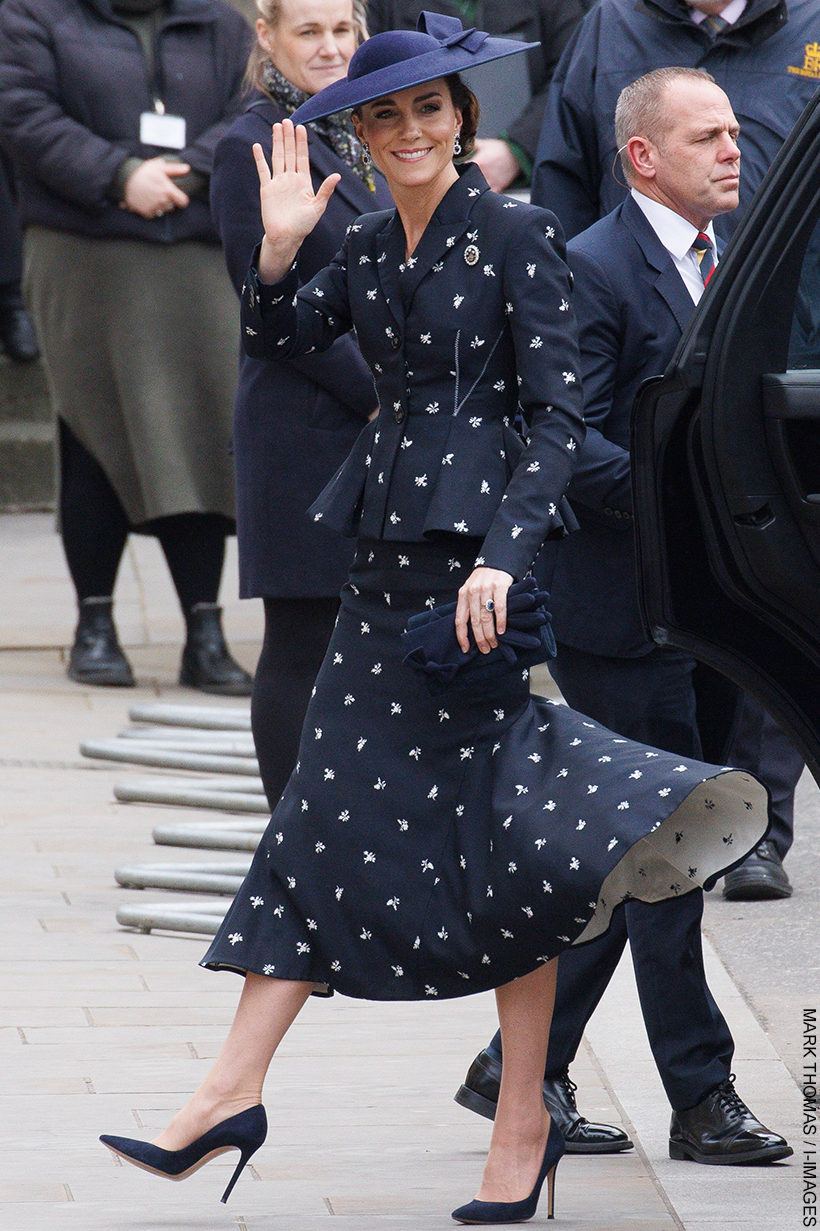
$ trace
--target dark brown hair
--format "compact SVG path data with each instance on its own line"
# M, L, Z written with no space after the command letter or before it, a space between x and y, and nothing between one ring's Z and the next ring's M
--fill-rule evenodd
M475 148L475 142L480 116L480 108L477 98L464 82L458 73L453 73L444 78L448 87L454 108L462 112L462 124L460 132L461 153L459 157L466 157L472 154Z

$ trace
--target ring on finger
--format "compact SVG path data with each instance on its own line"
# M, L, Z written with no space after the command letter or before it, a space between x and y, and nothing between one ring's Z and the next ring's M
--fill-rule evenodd
M491 614L495 608L494 600L491 598L486 600L483 604L483 609Z

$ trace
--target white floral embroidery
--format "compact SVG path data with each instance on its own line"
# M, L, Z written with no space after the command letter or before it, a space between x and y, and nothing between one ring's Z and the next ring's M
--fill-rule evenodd
M431 335L429 332L420 335L420 343L425 344L431 344Z
M534 278L537 267L536 263L528 262L526 265L526 270L527 274L530 278Z
M453 303L453 307L457 309L459 308L464 299L464 295L458 294L454 296Z
M576 383L576 376L573 372L565 371L561 373L564 381L567 385Z
M234 946L238 943L242 942L243 938L242 934L238 932L230 933L228 938L231 945Z
M424 475L416 476L414 481L416 487L423 488L427 486L428 482L427 475L423 474Z
M471 346L473 349L477 349L484 345L484 340L479 338L477 334L473 340L472 339Z
M491 277L495 277L494 268L492 264L485 264L483 268L483 272L485 276Z
M540 336L536 335L532 339L530 343L530 349L540 349L543 345L543 340Z

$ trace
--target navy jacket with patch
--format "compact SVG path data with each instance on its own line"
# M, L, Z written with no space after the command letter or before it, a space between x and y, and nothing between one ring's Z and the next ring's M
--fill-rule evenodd
M715 232L727 240L785 139L820 84L820 65L813 47L820 43L820 2L814 0L751 0L740 19L712 40L705 28L694 23L683 0L599 0L575 31L559 62L550 88L532 183L532 201L556 213L570 239L616 207L627 194L620 168L613 169L617 155L614 127L615 106L620 90L645 73L662 66L693 66L710 72L728 96L740 124L741 171L740 208L715 220Z
M250 356L292 358L324 349L352 327L374 375L381 411L360 435L351 454L312 509L314 518L345 534L414 542L443 533L483 538L481 561L521 579L528 571L543 540L567 532L561 504L584 434L577 345L563 239L556 219L546 211L491 193L478 168L467 166L440 203L411 259L405 260L405 234L395 210L362 216L351 226L344 246L333 261L297 293L296 271L274 287L262 285L252 268L243 297L243 343ZM526 444L513 428L519 409L527 426Z

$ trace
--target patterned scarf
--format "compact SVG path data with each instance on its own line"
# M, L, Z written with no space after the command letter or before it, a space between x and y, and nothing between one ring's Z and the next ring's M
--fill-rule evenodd
M362 146L356 137L350 122L350 110L312 122L310 126L363 181L372 193L376 188L372 167L364 164ZM273 100L287 112L292 113L312 96L296 86L283 76L270 60L263 65L263 79L265 88Z

